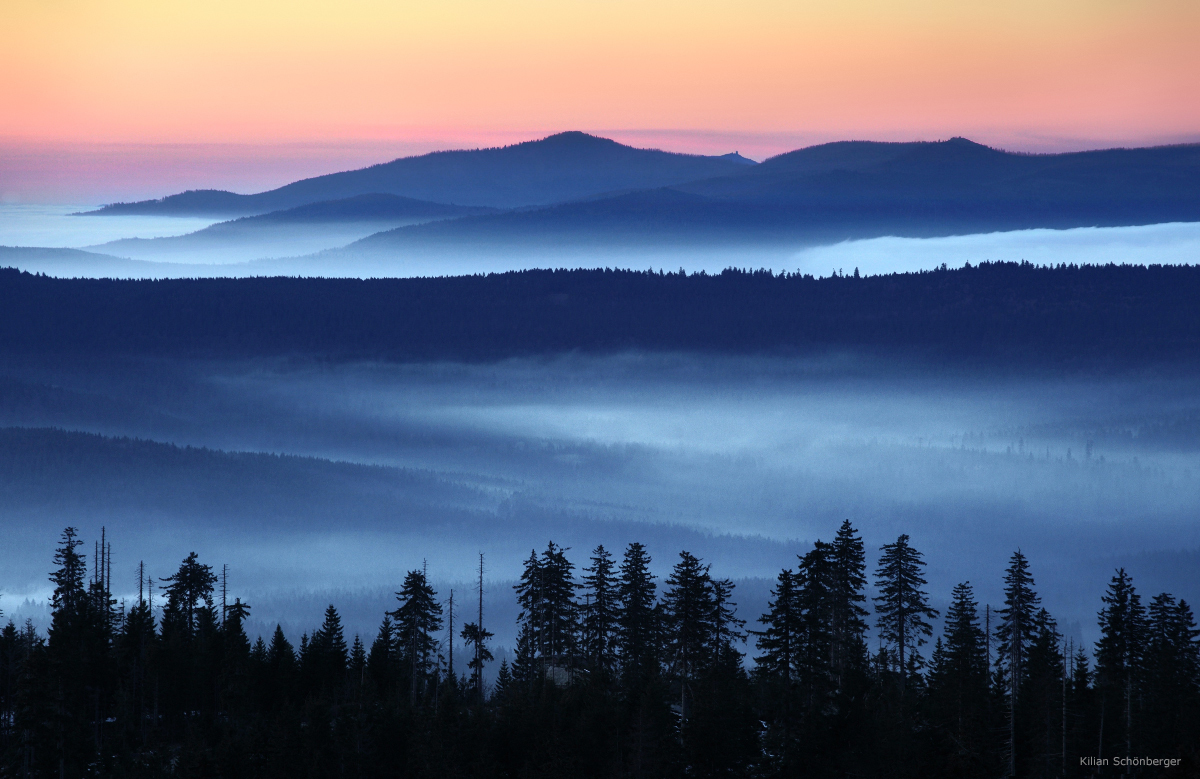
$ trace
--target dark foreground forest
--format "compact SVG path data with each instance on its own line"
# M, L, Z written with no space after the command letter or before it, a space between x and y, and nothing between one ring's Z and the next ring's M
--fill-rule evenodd
M971 360L1038 362L1117 362L1194 361L1200 354L1200 319L1193 308L1200 297L1200 266L1034 266L1027 263L986 263L960 269L861 277L852 268L828 277L729 270L717 275L606 270L536 270L463 277L378 279L272 278L164 280L59 279L0 268L0 354L51 355L144 355L227 358L300 355L339 360L486 360L563 352L608 353L632 350L719 353L801 353L842 349L897 355L911 353Z
M1015 551L1004 577L1004 604L981 607L967 581L954 588L942 631L935 636L920 554L904 535L882 547L872 575L877 596L867 602L867 551L847 521L829 543L817 541L793 568L780 572L766 615L738 615L733 584L684 551L665 580L656 582L645 547L631 542L619 559L599 546L580 569L553 543L529 556L515 594L521 608L515 660L495 668L486 614L471 596L454 603L434 593L422 570L408 571L374 638L346 637L333 604L321 624L302 636L248 639L243 626L251 606L228 594L214 569L189 554L174 575L153 583L140 576L134 603L114 600L107 546L99 542L89 564L75 529L64 530L54 558L52 620L46 635L9 622L0 634L0 775L16 777L608 777L815 776L921 777L1196 776L1200 773L1200 637L1189 605L1163 592L1144 601L1123 569L1097 598L1100 640L1093 648L1065 642L1037 594L1030 561ZM453 635L467 656L452 667Z

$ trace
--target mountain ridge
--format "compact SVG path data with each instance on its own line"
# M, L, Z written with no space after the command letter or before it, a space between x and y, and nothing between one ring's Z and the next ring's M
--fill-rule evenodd
M798 149L752 165L740 157L701 157L638 149L581 133L564 133L536 141L477 151L436 152L354 171L301 181L251 197L265 209L272 198L299 199L338 187L371 187L399 171L416 185L441 187L441 195L475 191L479 199L513 202L517 192L555 192L558 201L500 208L455 206L450 198L423 200L380 190L300 205L225 222L187 236L146 241L131 239L92 248L148 259L194 262L218 252L217 261L352 255L385 262L400 261L408 251L434 258L467 250L496 254L516 250L540 253L654 245L718 247L758 245L800 247L887 236L934 237L1037 228L1109 227L1200 221L1200 148L1199 144L1032 155L992 148L963 138L910 142L840 141ZM371 213L381 213L375 199L406 204L412 218L366 228ZM155 208L175 208L188 199L215 203L223 193L196 192L156 201ZM706 174L684 181L666 181L699 172ZM341 209L336 218L320 212Z
M391 194L371 193L338 200L317 202L259 215L241 217L217 223L185 235L151 238L126 238L86 247L90 251L117 254L137 260L192 263L217 262L223 264L283 256L297 256L339 247L380 231L437 220L493 213L496 209L481 207L465 207L419 200Z
M549 204L605 192L681 183L750 167L744 158L711 157L632 147L575 130L521 143L484 149L437 151L393 160L359 169L303 179L265 192L245 195L217 190L194 190L150 201L111 204L88 214L152 214L255 215L312 203L371 193L391 194L454 205L508 208Z
M1200 221L1200 145L1104 150L1052 155L1024 155L993 149L961 138L948 141L904 143L840 142L789 152L734 174L665 187L552 205L536 210L471 217L452 222L400 228L364 238L344 251L386 252L418 247L585 245L603 242L664 242L686 245L784 243L800 246L885 236L930 237L1021 229L1120 226Z

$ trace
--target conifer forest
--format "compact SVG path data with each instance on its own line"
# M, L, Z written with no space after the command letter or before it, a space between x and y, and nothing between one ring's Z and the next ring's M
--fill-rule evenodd
M457 604L434 590L421 569L399 576L394 609L382 615L375 636L347 636L335 605L305 634L249 638L244 626L252 606L226 590L219 572L190 553L171 576L152 582L141 574L135 602L114 599L108 542L86 543L74 528L64 529L52 562L52 619L46 632L8 621L0 637L0 775L15 777L923 777L1196 776L1200 768L1200 637L1190 605L1168 593L1139 593L1131 572L1119 568L1095 599L1100 639L1093 647L1066 641L1036 591L1037 562L1014 550L1003 576L1004 603L980 604L969 581L956 585L944 616L931 607L922 558L906 534L870 553L849 520L778 574L765 615L739 612L734 583L685 550L659 580L646 547L636 542L619 551L598 547L575 561L555 542L529 554L513 595L520 607L515 659L497 664L484 601L461 593Z

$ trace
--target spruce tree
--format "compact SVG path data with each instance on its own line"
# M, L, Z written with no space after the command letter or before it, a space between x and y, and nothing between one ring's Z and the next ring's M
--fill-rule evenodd
M506 659L501 662L497 677L493 696L493 700L501 704L508 702L513 694L514 678Z
M545 590L544 575L541 562L535 550L531 550L529 558L525 561L521 575L514 588L520 610L517 618L519 630L518 635L518 654L517 665L520 678L533 679L533 672L529 666L535 662L539 662L544 653L545 629Z
M159 657L159 678L163 716L180 728L194 717L192 711L210 717L215 702L212 692L219 687L220 659L218 648L219 626L213 598L216 579L211 566L200 563L194 551L184 559L174 575L161 580L165 585L166 601L160 622Z
M965 770L981 771L980 757L987 727L988 668L986 658L986 636L980 624L978 606L969 582L963 582L953 588L951 604L946 614L943 634L935 651L928 685L933 720L947 736L955 762Z
M221 659L220 671L223 703L228 708L240 709L249 704L246 700L249 686L251 658L251 644L243 626L249 615L250 606L237 598L233 604L227 604L225 622L218 629L220 637Z
M1017 738L1018 774L1049 777L1062 775L1064 730L1063 709L1065 694L1065 659L1062 648L1062 638L1057 629L1056 622L1044 608L1039 608L1033 618L1033 638L1027 650L1020 692L1018 699L1019 709Z
M281 626L277 624L267 651L267 672L266 697L268 711L276 711L284 707L292 698L291 692L297 678L297 660L295 650L286 637Z
M422 570L411 570L406 576L401 591L396 593L400 606L390 614L395 619L399 652L403 666L409 682L410 703L414 703L423 692L431 666L431 655L437 642L435 636L442 628L442 606L436 597L436 593L428 583Z
M1102 601L1104 605L1098 615L1101 636L1096 645L1096 679L1103 706L1120 700L1120 727L1125 754L1132 755L1134 719L1134 711L1145 651L1146 634L1145 611L1129 576L1122 567L1116 572Z
M658 669L658 650L660 638L659 616L656 610L656 584L650 569L651 558L642 544L634 542L628 545L622 560L617 588L618 607L616 644L619 651L622 677L627 691L640 687Z
M1148 741L1144 745L1148 753L1178 756L1183 748L1200 729L1200 646L1194 617L1186 601L1175 599L1171 594L1163 593L1153 598L1148 609L1146 646L1143 663L1143 690L1146 723L1143 730Z
M796 670L798 683L803 692L805 710L811 713L821 712L834 692L835 681L831 662L834 654L833 640L834 578L831 545L818 540L814 544L814 548L801 557L796 577L796 603L799 617L796 650Z
M514 679L523 683L525 691L531 691L534 685L540 678L544 679L544 673L539 678L539 671L540 665L533 628L529 622L519 624L514 661L512 667L512 672Z
M51 621L46 642L48 669L50 717L56 737L51 749L60 772L81 774L100 748L99 738L100 716L94 699L99 693L97 676L102 673L109 648L105 642L104 625L97 600L85 585L86 559L77 550L81 544L74 527L68 527L63 532L53 560L57 567L49 576L55 586L51 601Z
M356 633L350 650L347 668L350 685L356 694L360 695L365 681L367 660L366 649L359 635Z
M577 607L573 596L577 586L573 578L573 566L564 555L566 551L551 541L539 559L534 551L526 562L521 578L515 588L521 610L518 616L518 623L528 631L528 639L544 671L547 666L569 664L575 651L577 630Z
M286 638L281 626L278 623L272 635L272 640L268 649L268 661L273 667L280 668L292 666L296 660L294 648Z
M373 641L367 658L367 671L377 691L382 695L392 690L395 680L395 673L398 667L395 630L390 614L385 614L376 637Z
M768 611L758 619L765 628L757 634L756 643L760 653L756 660L755 672L764 692L764 717L767 725L764 744L777 773L784 773L791 764L796 736L797 715L794 703L802 628L800 608L796 590L796 574L785 568L779 574L768 604Z
M741 654L734 645L744 640L743 621L736 616L732 581L712 577L708 566L685 551L666 583L663 601L666 644L679 687L680 725L684 759L699 773L706 775L738 775L746 772L748 756L758 749L757 719L746 704L747 678L741 662Z
M601 544L593 550L590 566L583 569L585 575L582 580L585 592L582 627L583 652L593 672L608 675L616 661L615 649L618 611L618 588L612 556Z
M244 628L245 621L249 618L250 605L241 601L239 596L233 604L229 604L226 610L226 618L221 629L224 636L223 647L226 652L226 662L233 663L243 662L248 656L251 646Z
M878 631L881 639L896 646L901 695L904 694L910 663L916 657L915 650L925 643L926 638L932 636L932 628L927 620L937 618L938 612L928 605L927 593L920 588L927 583L921 571L925 564L920 553L909 545L909 535L898 536L897 542L881 546L881 555L876 574L876 586L880 593L875 599Z
M326 695L336 694L344 683L348 660L348 650L339 613L332 603L326 609L321 627L313 633L309 643L309 650L313 658L313 663L318 685Z
M863 541L849 521L844 519L832 544L830 560L832 568L830 615L831 652L831 665L838 690L844 689L849 672L864 670L866 658L865 632L868 612L865 607L866 565Z
M55 585L51 600L51 623L49 629L50 641L54 640L55 633L63 634L70 631L83 619L86 612L85 600L87 596L84 582L86 573L86 559L75 550L83 544L77 537L77 530L73 527L68 527L62 533L60 545L55 551L54 562L57 567L50 575L51 581Z
M572 657L576 646L577 628L577 607L574 596L577 585L573 578L573 566L564 555L567 550L550 542L542 556L541 567L543 599L542 627L545 632L542 642L544 651L557 663L562 663Z
M117 639L117 660L125 695L127 710L126 720L136 724L131 736L143 744L148 736L146 729L151 700L150 693L154 686L151 665L155 654L157 639L155 622L147 600L141 599L126 614Z
M664 647L669 667L679 686L680 718L686 722L688 715L688 701L692 695L691 684L695 676L711 662L712 638L715 632L716 610L708 567L692 554L683 550L667 581L663 599L664 629Z
M199 629L202 616L206 611L210 622L216 622L213 606L214 587L217 579L211 566L199 563L196 553L192 552L181 564L179 570L173 575L162 580L166 585L167 604L163 612L163 630L165 635L178 636L186 641L194 640Z
M800 628L799 620L800 616L795 589L796 575L788 569L783 569L778 576L775 587L771 591L767 612L758 619L765 629L757 634L756 645L760 653L755 662L760 674L767 679L791 682L795 678L796 657Z
M740 668L743 655L734 645L744 643L746 636L744 631L745 621L737 616L736 609L737 603L732 600L735 586L731 579L717 579L709 577L713 603L713 625L714 629L712 639L714 661L719 664L733 664Z
M1035 620L1041 599L1033 588L1033 576L1029 572L1029 562L1019 548L1013 555L1004 574L1004 608L996 610L1001 619L996 627L997 650L996 663L1003 676L1007 700L1008 728L1008 776L1015 776L1017 769L1017 735L1021 693L1026 680L1026 664L1030 648L1037 637L1037 624Z

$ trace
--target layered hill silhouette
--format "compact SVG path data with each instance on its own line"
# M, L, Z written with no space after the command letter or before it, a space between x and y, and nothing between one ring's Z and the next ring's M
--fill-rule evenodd
M153 275L150 271L155 267L155 263L133 260L101 253L68 248L22 247L0 246L0 267L19 267L32 273L40 273L64 278L79 277L117 276L135 278Z
M736 176L722 177L677 187L683 191L723 200L825 208L912 209L931 213L999 206L1014 214L1033 214L1043 210L1104 214L1112 218L1160 211L1195 217L1200 199L1200 145L1101 150L1058 154L1032 155L1001 151L959 137L947 141L904 143L838 142L782 154Z
M489 213L498 210L490 207L461 206L415 199L398 195L382 193L370 193L337 200L317 202L256 216L246 217L212 226L206 231L230 230L254 225L311 223L315 222L332 223L364 221L386 221L396 219L441 219Z
M388 194L373 193L354 197L308 204L265 214L221 222L187 235L147 239L134 238L122 239L86 248L104 253L141 260L182 262L199 261L243 262L266 257L301 255L344 245L368 235L406 225L495 212L493 208L449 205Z
M1051 155L1025 155L996 150L962 138L941 142L899 143L850 142L827 144L791 152L730 174L683 184L525 210L395 230L367 238L350 249L383 253L410 247L592 244L602 242L782 242L814 244L887 235L926 237L1019 229L1117 226L1200 220L1200 145L1094 151Z
M281 528L294 527L299 516L307 523L320 523L349 503L375 515L375 520L415 513L424 516L437 512L440 519L492 507L494 500L467 485L447 481L430 472L338 462L309 457L220 451L46 428L0 427L0 481L4 486L2 502L6 507L40 505L64 511L115 502L131 513L203 516L209 523L236 516L235 524L253 516L260 522L269 516Z
M156 200L108 205L93 214L213 215L222 216L256 215L313 203L382 193L447 204L509 208L548 204L623 190L654 188L723 175L753 166L751 161L737 155L712 157L634 148L579 132L566 132L542 139L500 148L438 152L400 159L362 169L305 179L268 192L247 195L215 190L190 191Z
M654 246L722 251L731 246L778 250L884 236L930 237L1037 228L1107 227L1200 221L1200 144L1040 155L1006 152L959 138L936 142L888 143L859 141L830 143L793 151L756 164L736 155L704 157L633 148L575 131L505 148L433 153L363 169L309 179L258 195L192 191L155 201L110 206L93 213L253 213L186 236L148 240L128 239L86 249L122 257L187 264L269 262L252 272L307 272L307 268L343 268L364 262L379 276L460 267L464 257L503 259L518 251L531 263L549 266L606 264L594 250L640 250Z

